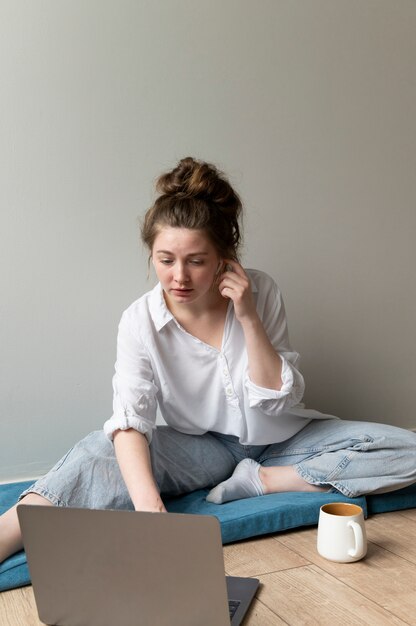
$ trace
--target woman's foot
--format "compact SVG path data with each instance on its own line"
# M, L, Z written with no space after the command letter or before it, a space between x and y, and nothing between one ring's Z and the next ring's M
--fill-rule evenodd
M222 482L211 490L207 496L206 500L213 503L220 504L234 500L263 495L264 491L259 476L260 464L253 460L248 458L241 461L236 467L231 477L225 481Z
M273 493L288 492L324 492L329 490L331 486L314 485L305 481L297 472L293 466L263 466L251 459L245 459L238 464L230 478L222 482L211 490L207 495L206 500L217 504L221 504L229 501Z

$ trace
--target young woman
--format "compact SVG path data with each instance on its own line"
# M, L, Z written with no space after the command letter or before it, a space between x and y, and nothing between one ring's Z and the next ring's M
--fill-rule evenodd
M223 175L213 166L187 157L158 180L159 197L146 214L141 234L160 283L134 303L123 314L119 328L115 377L113 416L104 425L103 431L93 432L73 447L55 467L20 496L26 503L93 508L122 508L149 511L165 511L163 496L183 494L201 488L210 488L207 500L217 503L282 491L339 491L350 497L366 493L380 493L398 489L416 481L416 433L386 425L348 421L303 408L304 381L297 367L299 355L290 348L283 299L274 281L263 272L243 269L238 260L241 201ZM15 506L0 518L0 561L23 547ZM169 426L155 426L157 406Z

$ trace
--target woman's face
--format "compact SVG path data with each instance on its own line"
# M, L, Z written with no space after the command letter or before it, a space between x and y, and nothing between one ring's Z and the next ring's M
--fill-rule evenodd
M155 239L152 251L152 259L156 273L166 295L168 304L170 300L174 303L181 304L197 303L202 304L212 299L213 292L211 288L216 274L222 263L216 249L204 231L166 226L161 229Z

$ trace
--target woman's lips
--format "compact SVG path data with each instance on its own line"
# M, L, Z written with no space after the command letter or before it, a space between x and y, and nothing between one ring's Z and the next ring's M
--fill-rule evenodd
M172 293L179 295L185 295L191 293L193 290L189 288L190 289L171 289Z

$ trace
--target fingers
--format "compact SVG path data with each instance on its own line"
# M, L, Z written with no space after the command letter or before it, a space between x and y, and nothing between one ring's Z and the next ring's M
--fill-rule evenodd
M227 268L220 277L219 290L223 297L231 299L234 303L234 307L237 318L253 314L254 308L254 303L252 295L250 280L241 265L235 261L226 259L224 262Z
M241 276L242 276L246 277L247 276L241 264L236 261L232 259L224 259L223 264L224 269L224 273L230 272L231 273L235 273Z
M224 262L224 270L220 277L219 285L223 287L227 287L234 288L239 286L244 289L250 288L250 281L246 273L241 265L237 262L233 260L226 259Z

